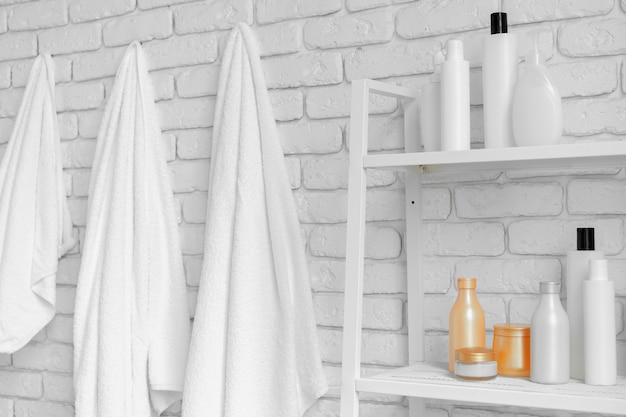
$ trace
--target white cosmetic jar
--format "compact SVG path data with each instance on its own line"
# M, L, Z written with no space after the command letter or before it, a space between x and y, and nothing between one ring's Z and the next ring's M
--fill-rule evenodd
M497 375L497 364L495 351L482 347L472 347L470 348L462 348L455 351L455 376L460 379L476 381L494 379Z

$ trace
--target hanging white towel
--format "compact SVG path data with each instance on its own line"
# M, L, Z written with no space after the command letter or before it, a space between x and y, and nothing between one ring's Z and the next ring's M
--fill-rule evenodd
M181 399L190 333L190 325L182 258L168 171L161 147L161 135L144 56L139 43L133 43L128 49L119 68L111 96L108 101L99 134L91 181L86 235L77 291L74 331L74 377L77 417L140 417L157 416L174 402Z
M188 364L183 405L183 417L299 417L328 389L322 370L303 242L288 179L283 156L255 42L249 28L241 24L231 32L224 54L219 83L212 151L204 259Z
M67 205L62 169L59 135L55 105L54 65L49 55L39 55L32 67L13 131L5 154L0 165L0 352L12 353L24 346L29 340L51 320L55 313L56 278L58 259L74 246L76 241L72 236L72 224Z

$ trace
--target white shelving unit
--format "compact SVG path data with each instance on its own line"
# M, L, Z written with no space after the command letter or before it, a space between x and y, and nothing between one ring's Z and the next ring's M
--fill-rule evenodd
M626 166L626 142L609 142L447 152L419 152L418 111L417 92L396 86L371 80L360 80L352 82L352 96L349 183L343 347L341 417L359 417L359 392L402 395L409 397L410 415L414 417L423 415L425 398L481 403L626 415L626 378L618 376L618 385L609 387L588 386L577 380L563 385L545 385L533 383L526 379L498 377L492 381L470 382L457 380L447 370L447 364L432 364L424 361L423 286L421 277L422 235L421 191L422 175L429 172L466 172L474 170L497 169L506 170ZM365 222L366 168L403 170L406 174L406 229L407 275L409 366L367 377L361 377L361 350ZM371 92L404 100L405 153L367 155L368 119L368 99Z

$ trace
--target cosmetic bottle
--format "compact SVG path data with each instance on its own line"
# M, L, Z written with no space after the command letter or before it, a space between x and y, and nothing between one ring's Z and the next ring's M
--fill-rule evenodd
M446 60L442 63L441 76L441 129L442 151L470 150L470 112L469 89L469 62L463 59L463 44L461 40L452 39L446 43Z
M531 381L546 384L563 384L568 382L570 373L569 344L569 325L568 318L559 298L560 282L540 282L541 295L539 303L531 319Z
M471 347L480 347L484 348L486 343L485 318L484 312L476 296L476 278L457 278L458 295L456 301L451 310L449 318L449 368L450 372L454 373L455 359L455 351L462 348Z
M561 97L545 65L545 60L538 48L538 35L544 31L540 29L530 32L534 39L534 50L525 57L525 65L516 86L513 101L513 130L516 146L554 145L560 142L562 134L562 114Z
M440 51L435 54L433 59L434 71L430 78L430 82L421 89L421 107L420 116L422 141L425 152L441 151L441 65L445 59L442 52Z
M500 0L500 11L491 14L491 35L484 38L483 45L483 62L482 66L483 94L484 139L485 148L498 148L515 146L515 142L513 137L512 110L513 97L517 80L518 55L517 48L517 38L515 34L508 33L507 14L502 12L502 0Z
M567 296L567 312L569 320L570 330L570 376L573 378L584 379L584 329L583 318L583 283L589 276L589 261L595 259L604 259L604 252L595 250L595 237L593 228L577 228L577 250L568 252L566 264Z
M492 348L496 353L498 375L513 377L530 377L531 361L531 330L530 325L522 323L504 323L494 325L494 334Z
M615 323L615 300L614 283L608 280L607 262L604 258L600 260L590 260L590 272L589 279L583 282L584 341L585 373L585 383L591 385L616 385L616 346Z

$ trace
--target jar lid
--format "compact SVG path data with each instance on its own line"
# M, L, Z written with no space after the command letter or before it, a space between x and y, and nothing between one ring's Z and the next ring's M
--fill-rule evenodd
M476 287L476 278L458 278L457 281L457 288L462 289L475 289Z
M455 351L455 359L460 362L467 363L476 363L489 362L496 361L496 355L494 350L482 347L469 347L465 348L462 348Z
M515 336L530 337L530 325L526 324L516 323L506 323L502 324L498 324L494 325L494 336Z

